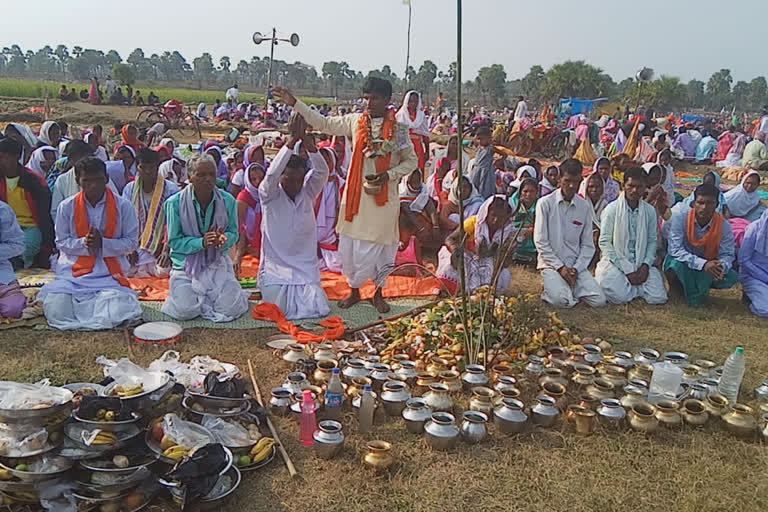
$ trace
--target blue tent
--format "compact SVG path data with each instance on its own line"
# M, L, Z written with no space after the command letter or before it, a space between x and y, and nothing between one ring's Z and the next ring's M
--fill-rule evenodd
M588 114L592 109L596 102L604 101L608 98L600 98L589 100L574 98L569 98L567 99L561 99L558 108L558 113L560 118L566 118L578 114Z

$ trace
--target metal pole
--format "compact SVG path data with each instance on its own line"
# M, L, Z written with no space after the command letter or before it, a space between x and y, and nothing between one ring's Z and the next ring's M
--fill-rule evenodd
M461 187L460 185L463 178L463 133L462 108L462 0L457 0L457 82L456 86L457 96L457 107L458 125L457 129L458 145L457 176L459 193L458 195L459 217L459 225L461 245L460 247L458 261L460 281L460 288L462 303L463 322L468 322L467 296L466 281L466 273L464 253L466 249L466 234L464 230L464 206L460 191ZM474 362L474 350L469 351L470 347L466 347L470 362ZM473 337L472 329L465 329L465 336Z
M270 41L270 61L268 70L267 91L265 99L265 110L268 109L269 103L269 95L271 87L272 76L272 72L274 56L274 48L277 42L276 39L276 30L273 26L273 32L272 37Z

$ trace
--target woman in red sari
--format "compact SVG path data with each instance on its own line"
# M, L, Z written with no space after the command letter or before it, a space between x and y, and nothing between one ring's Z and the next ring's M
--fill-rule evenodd
M430 135L427 117L423 110L421 96L417 91L411 90L405 94L402 107L398 111L396 117L398 122L409 126L409 132L418 160L418 167L423 173L424 171L429 152L429 135Z

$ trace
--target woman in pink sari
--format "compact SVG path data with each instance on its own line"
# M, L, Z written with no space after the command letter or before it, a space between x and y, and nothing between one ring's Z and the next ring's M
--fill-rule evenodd
M731 126L728 130L722 133L718 138L718 144L716 152L713 158L714 162L725 160L738 135L734 126Z
M100 104L99 86L98 79L94 76L91 80L89 92L89 104L96 105Z

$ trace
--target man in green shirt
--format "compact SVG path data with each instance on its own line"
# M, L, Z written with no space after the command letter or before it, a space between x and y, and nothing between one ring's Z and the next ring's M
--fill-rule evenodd
M240 317L248 310L248 294L242 290L236 278L228 250L238 241L238 219L235 199L229 194L216 188L216 163L210 155L194 155L188 164L190 186L167 200L165 206L168 230L168 243L172 265L169 296L163 305L162 312L179 320L187 320L200 316L214 322L228 322Z

